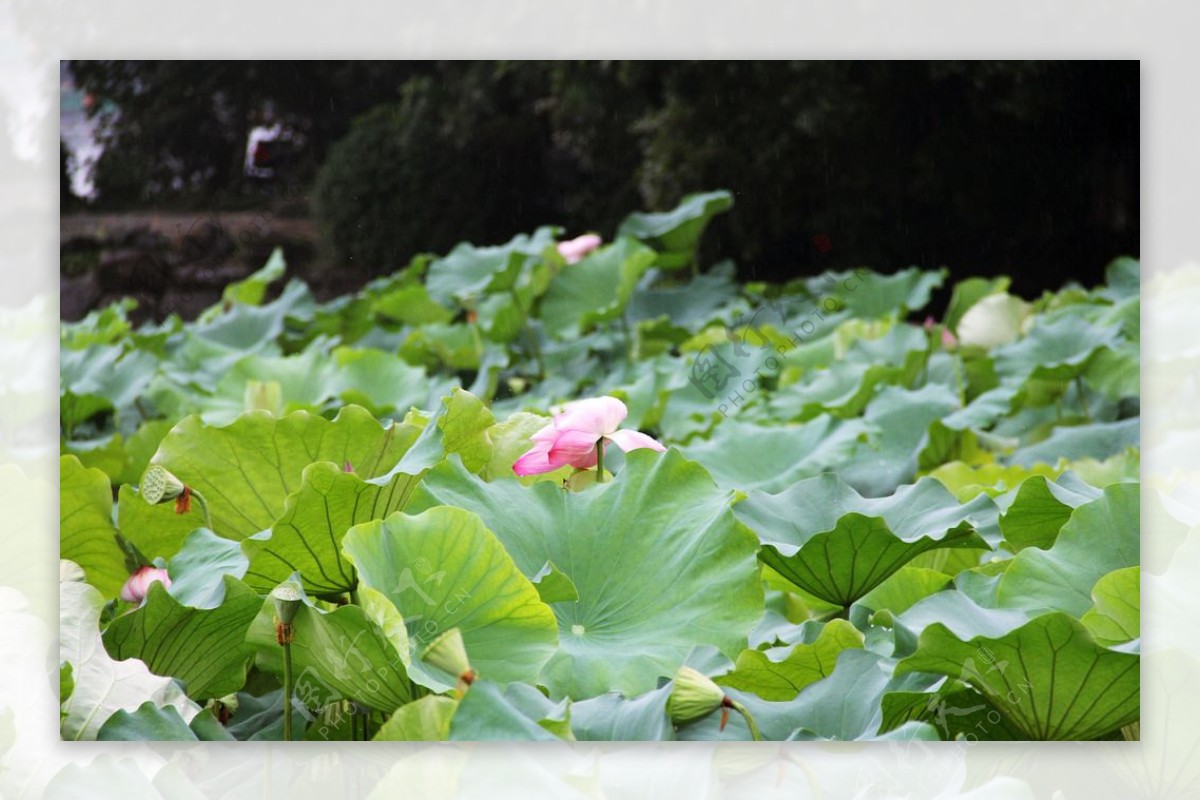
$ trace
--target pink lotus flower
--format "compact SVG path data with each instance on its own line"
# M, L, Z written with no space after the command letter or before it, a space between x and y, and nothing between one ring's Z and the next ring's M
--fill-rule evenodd
M148 566L143 566L132 574L120 590L120 598L125 601L135 603L141 603L148 593L150 585L154 582L160 582L166 588L170 588L171 582L167 570Z
M595 234L585 234L573 239L557 243L557 250L569 265L578 262L591 252L599 247L602 243L601 237Z
M517 475L524 476L550 472L566 466L584 469L595 467L597 463L597 443L615 443L623 452L646 447L660 452L666 450L663 445L651 437L636 431L617 428L628 414L625 404L613 397L605 396L565 404L549 425L538 431L531 438L536 445L514 462L513 469Z

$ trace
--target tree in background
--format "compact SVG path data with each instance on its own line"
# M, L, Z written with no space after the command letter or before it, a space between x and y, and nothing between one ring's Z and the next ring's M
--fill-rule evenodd
M1138 253L1138 66L1136 62L772 62L353 62L75 63L77 81L121 108L115 134L130 163L109 172L135 175L129 185L153 188L150 198L237 196L245 136L256 110L269 101L312 141L302 175L317 173L315 204L337 260L371 276L392 269L422 251L445 251L458 241L497 242L544 222L611 235L629 208L667 209L689 192L725 187L735 195L735 208L716 222L705 242L705 261L734 257L746 278L779 279L831 265L869 264L888 270L913 264L1013 274L1020 292L1060 285L1071 276L1092 284L1113 255ZM99 188L119 183L100 169ZM817 235L827 237L832 249L813 246Z

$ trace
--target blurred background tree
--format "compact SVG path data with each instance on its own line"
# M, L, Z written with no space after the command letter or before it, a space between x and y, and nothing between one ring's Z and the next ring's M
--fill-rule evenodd
M1016 290L1029 294L1073 278L1093 284L1111 257L1139 252L1139 67L1137 62L711 62L71 62L77 83L117 112L109 127L110 142L95 171L99 207L238 208L252 202L256 191L241 169L247 133L267 108L306 136L306 146L289 180L312 186L313 205L336 263L370 276L394 269L419 251L445 252L458 241L497 242L546 222L609 236L630 210L671 208L686 193L726 187L736 196L734 209L716 221L705 243L704 259L734 258L744 278L780 280L832 266L869 265L886 271L914 264L977 274L1010 273ZM829 253L813 245L816 235L829 236Z

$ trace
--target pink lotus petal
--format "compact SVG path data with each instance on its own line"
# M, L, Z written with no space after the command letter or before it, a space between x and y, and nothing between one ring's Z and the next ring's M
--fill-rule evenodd
M958 345L958 340L954 333L947 328L944 328L941 335L942 347L948 350L954 350Z
M595 465L596 457L595 451L596 444L600 439L599 435L585 431L571 430L561 431L549 449L549 459L551 463L570 464L579 468L581 462L591 461Z
M141 603L148 593L150 585L156 581L162 583L165 589L171 587L171 581L165 569L147 566L143 566L132 574L120 590L120 599L132 603Z
M599 247L602 243L601 237L595 234L585 234L570 240L562 241L557 244L557 250L568 264L573 264L582 260L585 256Z
M561 413L554 418L554 427L560 431L569 430L589 432L599 436L608 434L615 431L628 414L627 408L622 401L609 396L570 402L564 405Z
M608 435L608 439L618 446L621 450L626 452L637 449L646 448L661 452L667 450L664 446L652 437L637 431L625 429L620 429Z

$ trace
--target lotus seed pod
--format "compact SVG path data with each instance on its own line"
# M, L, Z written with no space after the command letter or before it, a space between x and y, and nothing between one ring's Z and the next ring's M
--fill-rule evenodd
M278 585L270 594L275 607L276 615L283 624L291 624L303 603L301 588L294 582L289 580Z
M183 494L186 485L163 466L155 464L148 467L142 477L140 484L140 491L143 498L148 504L154 505L176 499Z
M674 687L667 701L667 712L673 723L680 724L696 720L713 712L722 706L725 696L723 690L709 678L692 668L684 666L677 671L674 678Z
M456 677L461 677L473 674L468 658L460 630L456 628L451 628L433 640L424 653L423 660L427 663Z

